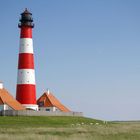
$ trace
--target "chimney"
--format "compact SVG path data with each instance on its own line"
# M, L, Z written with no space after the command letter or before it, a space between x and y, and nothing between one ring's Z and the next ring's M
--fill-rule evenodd
M49 96L50 92L49 89L47 89L47 93Z
M0 89L3 89L3 82L0 82Z

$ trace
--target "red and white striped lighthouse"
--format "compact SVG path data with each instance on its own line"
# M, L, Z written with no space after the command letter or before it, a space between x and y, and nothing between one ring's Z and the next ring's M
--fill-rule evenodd
M33 22L32 15L26 8L25 10L21 15L20 24L19 22L18 26L21 30L20 31L20 41L19 52L18 69L17 85L16 94L16 98L25 108L34 110L38 110L38 106L36 103L36 87L35 78L34 61L33 45L32 34L32 29L34 26Z

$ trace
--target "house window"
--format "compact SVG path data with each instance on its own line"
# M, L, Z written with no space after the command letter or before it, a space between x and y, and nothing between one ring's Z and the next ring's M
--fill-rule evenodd
M50 109L46 109L46 111L50 111Z
M4 110L4 106L2 105L0 105L0 111Z
M39 105L39 107L43 107L44 106L44 102L43 101L38 103Z

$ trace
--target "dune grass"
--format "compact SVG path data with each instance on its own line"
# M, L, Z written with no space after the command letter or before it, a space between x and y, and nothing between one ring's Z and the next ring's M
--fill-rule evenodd
M35 139L40 140L140 140L140 122L108 122L108 123L98 120L91 119L82 117L0 117L0 140L31 140Z

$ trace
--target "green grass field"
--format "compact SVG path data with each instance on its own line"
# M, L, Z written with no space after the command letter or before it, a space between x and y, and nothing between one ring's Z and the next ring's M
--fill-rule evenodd
M1 115L0 120L0 140L53 140L140 140L140 122L105 122L98 120L91 119L82 117L2 117Z

